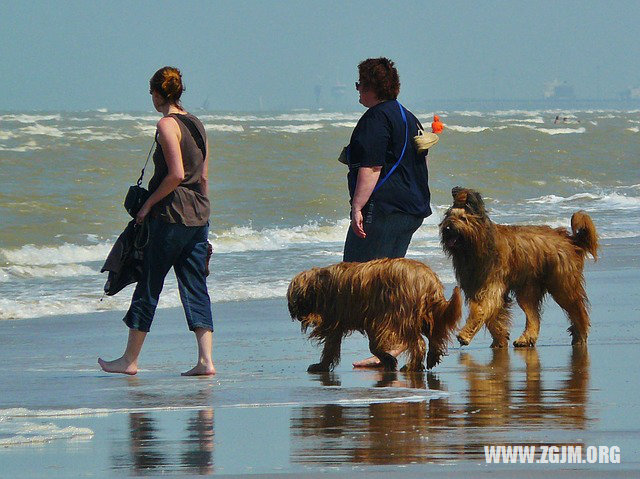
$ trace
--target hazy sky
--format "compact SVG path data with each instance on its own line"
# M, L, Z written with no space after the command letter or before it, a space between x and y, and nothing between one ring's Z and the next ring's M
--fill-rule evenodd
M314 107L314 87L321 86L321 102L331 102L331 88L340 82L348 87L343 102L358 109L353 83L357 78L357 62L368 57L387 56L396 61L402 84L401 99L409 103L438 99L490 98L541 99L545 84L555 79L570 82L579 98L613 97L626 88L640 86L640 40L637 33L640 22L640 1L428 1L190 1L54 1L0 0L1 109L72 109L149 110L148 80L156 69L167 64L181 67L187 88L184 98L185 107L199 107L208 98L209 109L245 110Z

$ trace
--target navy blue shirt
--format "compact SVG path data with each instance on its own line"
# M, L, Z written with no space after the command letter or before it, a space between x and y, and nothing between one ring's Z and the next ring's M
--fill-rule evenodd
M350 197L352 201L359 167L381 166L382 168L378 183L383 179L400 157L405 141L405 125L398 104L395 100L389 100L369 108L359 120L352 134L349 146L349 166L348 181ZM378 190L373 193L369 201L373 201L376 209L384 213L401 212L425 218L431 214L427 167L424 155L418 155L413 140L417 133L419 122L411 112L405 109L408 128L408 137L406 149L401 162L391 175Z

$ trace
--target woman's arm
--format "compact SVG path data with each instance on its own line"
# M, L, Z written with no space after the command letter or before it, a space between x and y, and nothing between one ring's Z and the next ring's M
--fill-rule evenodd
M148 214L153 206L177 188L184 179L184 166L182 160L180 145L180 130L175 119L168 117L164 117L159 121L157 126L158 134L158 141L161 146L167 166L168 170L167 174L158 187L150 196L140 210L136 218L136 223L141 223Z
M363 221L362 210L369 199L378 180L382 167L380 166L372 167L360 167L358 171L358 176L355 188L354 196L352 201L351 218L351 226L355 234L361 238L365 238L366 234L364 230Z
M200 185L201 183L201 194L208 196L208 167L210 152L209 150L208 139L205 138L206 156L204 161L202 175Z

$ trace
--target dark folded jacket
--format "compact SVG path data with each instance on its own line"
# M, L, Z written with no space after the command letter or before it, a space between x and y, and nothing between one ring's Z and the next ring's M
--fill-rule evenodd
M133 219L128 224L125 229L117 239L100 271L103 272L108 271L109 273L107 280L104 286L104 291L106 295L110 296L114 295L130 284L138 282L141 276L142 269L143 251L148 241L149 230L147 220L141 225L137 225Z

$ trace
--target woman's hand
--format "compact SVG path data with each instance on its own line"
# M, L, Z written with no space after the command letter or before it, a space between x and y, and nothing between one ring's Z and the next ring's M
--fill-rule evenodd
M141 208L136 216L136 224L140 225L141 224L142 224L144 220L149 213L151 208L147 206L149 202L145 202L145 203Z
M366 233L364 230L364 221L361 209L352 208L351 213L351 227L356 235L361 238L366 238Z
M351 217L351 226L355 234L359 237L364 239L366 236L363 225L364 221L363 219L362 210L369 200L374 189L381 172L382 167L377 166L371 167L360 167L358 174L355 190L352 202Z

